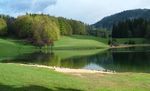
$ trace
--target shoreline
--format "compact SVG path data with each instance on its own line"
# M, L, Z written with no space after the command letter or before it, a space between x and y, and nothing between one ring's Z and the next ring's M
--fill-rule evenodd
M150 44L137 44L133 45L125 45L113 46L109 48L111 49L124 48L137 47L146 47L150 46Z
M87 74L97 74L95 73L104 74L115 74L115 72L107 72L94 70L82 69L76 69L66 68L54 67L50 66L38 65L34 64L36 65L32 64L25 64L11 63L5 63L8 64L16 64L21 66L34 67L40 68L44 68L56 71L57 72L66 73L70 73L70 74L74 73Z
M105 49L111 49L120 48L124 48L137 47L146 47L150 46L150 44L139 44L129 45L121 44L118 46L109 46L109 45L105 47L96 47L82 48L69 48L71 47L67 48L62 48L64 47L60 48L56 48L52 49L57 51L60 50L60 51L63 50L92 50Z

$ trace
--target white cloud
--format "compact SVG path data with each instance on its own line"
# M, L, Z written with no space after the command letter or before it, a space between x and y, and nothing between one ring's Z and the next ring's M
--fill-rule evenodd
M18 15L23 14L26 12L31 12L35 13L42 12L47 13L51 15L67 17L67 18L71 18L83 21L87 23L94 23L97 21L98 21L104 17L112 14L126 10L132 9L143 8L150 8L150 0L0 0L0 13L4 13L12 15Z
M0 0L0 12L7 14L17 15L20 14L28 12L38 13L39 12L43 12L44 10L45 9L49 6L56 4L56 0Z
M94 23L99 20L106 16L122 11L131 9L144 8L150 8L150 4L149 6L150 0L58 0L57 4L55 6L51 6L47 8L45 12L52 14L50 15L63 16L69 18L71 18L81 20L87 23Z

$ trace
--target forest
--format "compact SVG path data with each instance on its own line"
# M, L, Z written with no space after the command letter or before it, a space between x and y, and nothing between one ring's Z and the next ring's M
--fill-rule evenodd
M123 22L119 22L118 24L114 24L113 26L112 33L112 37L115 38L150 38L150 21L140 18L139 19L127 20Z

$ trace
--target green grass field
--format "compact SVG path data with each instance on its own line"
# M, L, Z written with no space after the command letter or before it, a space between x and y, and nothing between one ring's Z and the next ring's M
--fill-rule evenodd
M56 41L55 40L55 44L54 48L57 49L94 49L99 48L108 47L107 42L109 41L106 39L100 38L91 36L75 35L71 36L62 36L60 40ZM4 38L0 38L0 44L1 42L0 48L2 48L4 50L9 50L24 49L34 49L35 47L29 44L26 44L24 41L15 39Z
M54 49L56 49L71 50L79 50L96 49L109 48L108 43L108 39L104 38L100 38L91 36L81 35L73 35L71 36L62 36L60 40L56 41L55 40ZM8 53L11 52L8 50L17 51L30 51L28 50L32 51L36 49L36 47L29 44L28 44L22 40L12 39L7 38L3 39L5 38L0 38L0 45L1 51ZM142 38L121 38L116 40L120 44L124 44L124 43L129 41L130 40L136 41L134 42L137 44L143 44L148 43L148 41ZM15 51L14 53L16 53Z
M3 57L8 59L15 56L20 55L18 54L29 53L34 51L37 49L33 46L28 44L25 45L22 41L13 39L0 39L0 56L1 60Z
M52 70L47 69L43 68L32 67L22 66L15 64L0 64L0 90L3 91L149 91L150 87L150 74L142 73L130 73L110 74L84 74L77 76L55 72Z
M62 36L61 39L55 42L55 47L53 48L58 49L95 49L104 48L108 47L107 43L108 41L107 39L101 38L90 36L72 35L74 36Z

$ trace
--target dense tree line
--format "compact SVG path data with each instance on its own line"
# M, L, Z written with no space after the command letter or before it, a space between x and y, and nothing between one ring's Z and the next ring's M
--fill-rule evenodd
M72 35L73 32L72 29L71 25L69 24L69 20L66 19L62 17L59 17L58 19L59 23L59 27L60 29L61 35Z
M81 34L79 35L87 34L86 28L88 26L82 22L70 19L68 19L61 17L55 17L47 15L41 14L25 14L27 15L20 16L16 18L11 17L3 15L0 16L0 35L3 36L9 35L10 36L14 36L18 38L25 39L34 44L35 45L42 47L40 46L49 45L53 43L51 42L59 39L61 35L66 35Z
M70 20L69 22L72 28L73 35L74 34L83 35L87 34L87 28L86 30L87 26L87 25L81 22L82 21Z
M88 34L94 36L104 38L108 38L111 33L109 30L102 28L95 28L92 26L88 26L87 30Z
M137 19L131 20L127 20L123 22L119 22L118 24L114 25L113 26L112 33L112 37L115 38L140 38L138 37L143 38L147 37L145 38L150 38L150 22L141 18Z
M58 18L59 24L61 35L70 35L75 34L82 35L87 34L87 29L86 31L87 25L80 21L70 19L62 18L64 17L60 17Z
M12 24L14 21L16 19L12 17L7 15L0 15L1 23L3 22L3 24L0 24L0 26L4 26L3 25L5 21L6 26L5 24L6 28L4 29L6 30L4 34L0 35L3 36L5 35L5 36L9 34L11 31L7 31L12 29ZM3 30L1 29L0 29L1 32Z

